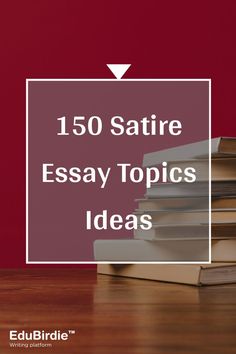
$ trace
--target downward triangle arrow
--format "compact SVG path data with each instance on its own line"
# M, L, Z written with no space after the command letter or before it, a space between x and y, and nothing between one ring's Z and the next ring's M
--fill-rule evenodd
M130 64L107 64L108 67L117 79L121 79L125 73L129 68L132 65Z

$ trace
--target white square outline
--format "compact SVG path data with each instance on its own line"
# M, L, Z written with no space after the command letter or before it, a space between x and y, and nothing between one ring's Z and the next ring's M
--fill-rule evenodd
M43 79L27 78L26 81L26 264L211 264L211 237L212 239L211 230L211 78L197 79L131 79ZM151 81L166 82L192 82L208 82L209 86L209 132L208 136L209 142L209 154L208 158L209 162L209 225L209 254L208 261L166 261L142 261L138 262L120 261L64 261L29 261L28 248L28 83L32 81L33 82L41 81L56 82L88 81L95 82L103 81L114 82L123 82L127 81L130 82L147 82Z

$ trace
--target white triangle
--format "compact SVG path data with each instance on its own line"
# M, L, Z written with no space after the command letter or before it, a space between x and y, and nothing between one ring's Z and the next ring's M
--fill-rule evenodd
M130 64L107 64L108 67L117 79L121 79L125 73L129 68L132 65Z

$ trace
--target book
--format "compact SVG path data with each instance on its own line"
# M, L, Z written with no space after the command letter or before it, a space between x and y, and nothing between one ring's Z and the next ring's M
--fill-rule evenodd
M101 261L170 261L187 261L185 260L207 261L209 256L208 249L209 244L208 239L204 238L196 240L186 238L182 239L164 240L147 241L143 240L101 240L95 241L94 250L96 260ZM213 262L236 262L236 238L229 240L212 240L211 249L211 257ZM194 259L190 258L188 257L194 257Z
M211 222L211 235L212 239L236 239L236 224L235 222L233 223L227 223L219 224L221 223L216 224L212 224Z
M123 262L147 262L151 261L155 262L182 261L186 262L189 261L197 261L201 262L208 261L209 257L209 243L208 239L194 240L171 240L151 241L132 239L114 239L112 240L107 239L103 240L96 240L94 243L94 255L96 261Z
M194 239L208 239L209 235L209 224L185 224L175 225L177 224L169 225L163 224L159 224L154 226L149 230L144 230L140 228L134 230L134 239L151 240L161 240ZM211 239L236 239L236 223L221 223L216 224L211 224Z
M209 235L209 227L207 224L203 225L199 224L175 224L171 225L167 224L159 224L154 226L148 230L144 230L140 228L134 230L134 238L137 239L153 241L158 240L178 240L199 239L208 239Z
M205 181L201 181L196 183L163 183L157 184L159 183L152 184L151 188L147 188L145 196L147 198L157 198L180 197L207 197L209 193L209 183ZM211 197L219 197L236 196L236 181L212 181L211 184Z
M211 160L211 181L225 181L232 180L230 181L236 180L236 158L216 158ZM176 167L180 168L184 170L189 167L195 168L196 181L209 181L209 163L208 159L195 160L190 160L170 162L168 164L168 171Z
M211 141L207 140L196 142L175 147L155 152L148 153L144 155L143 162L143 167L154 166L160 164L164 161L171 161L186 160L198 158L199 159L204 158L208 158L209 152L209 144L211 143L211 156L214 157L232 157L232 155L236 154L236 138L222 137L211 139Z
M226 239L228 240L212 240L212 261L217 262L236 262L236 239L230 239L232 240Z
M138 219L139 219L141 215L146 214L152 216L152 222L153 226L156 224L176 225L193 224L202 224L200 223L207 224L209 221L209 210L207 209L193 210L189 209L190 210L147 210L143 210L141 213L136 211L133 215L137 215ZM211 209L211 219L212 223L234 223L236 219L236 209L227 209Z
M212 263L210 264L171 264L132 264L120 265L102 264L98 264L97 269L97 273L102 274L134 278L153 280L159 281L179 283L194 285L198 286L211 285L234 283L236 282L236 263Z
M179 197L169 196L171 197L152 198L148 198L138 199L134 200L138 203L138 210L142 211L143 210L168 210L175 209L173 210L192 209L207 209L209 205L209 200L208 196L198 197L199 196L191 197ZM236 208L236 196L230 196L226 197L211 197L211 206L213 209L232 208Z

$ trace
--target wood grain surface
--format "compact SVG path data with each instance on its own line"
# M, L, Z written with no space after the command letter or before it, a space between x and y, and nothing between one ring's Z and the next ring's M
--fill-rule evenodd
M219 354L236 353L236 285L216 286L199 288L158 282L97 275L95 269L56 269L0 270L0 354L19 353L94 354L137 354L210 353ZM9 330L29 330L39 329L47 331L58 330L65 331L71 329L75 331L66 342L53 342L53 346L48 348L9 348Z

